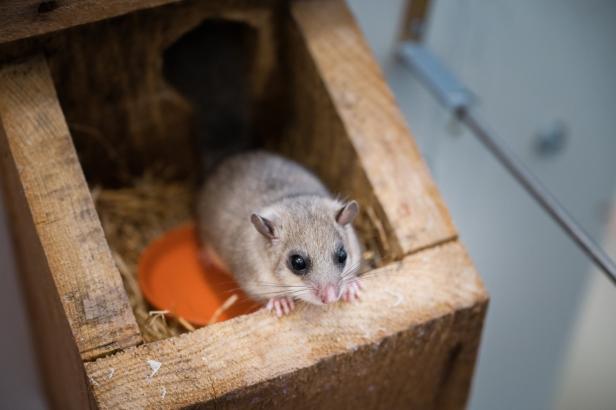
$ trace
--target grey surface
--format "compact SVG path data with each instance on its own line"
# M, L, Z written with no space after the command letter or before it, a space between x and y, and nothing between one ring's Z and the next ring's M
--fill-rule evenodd
M39 383L38 374L33 353L30 331L21 290L16 272L12 250L9 239L9 233L7 229L7 216L4 210L4 203L0 189L0 310L3 314L3 335L0 339L0 408L13 409L46 409L45 402Z

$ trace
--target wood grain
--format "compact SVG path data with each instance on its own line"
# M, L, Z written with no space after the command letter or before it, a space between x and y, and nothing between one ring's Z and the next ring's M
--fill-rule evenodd
M3 0L0 4L0 43L8 42L40 35L121 15L138 10L149 8L179 1L178 0L49 0Z
M386 228L395 239L393 245L398 257L454 238L456 233L447 211L422 159L392 94L383 78L382 74L352 16L342 0L304 0L290 3L292 16L301 37L301 42L292 42L291 48L305 46L317 74L311 74L308 64L293 87L294 92L305 91L294 99L304 101L302 108L316 102L327 104L326 98L319 94L319 86L324 89L341 121L339 126L331 114L322 123L318 116L327 110L309 109L297 115L313 114L303 125L303 132L327 145L321 152L329 150L331 159L338 165L325 165L339 172L340 180L350 168L363 170L377 204L383 209L376 209L386 224ZM356 157L356 163L350 163L336 157L349 141ZM301 80L307 83L302 89Z
M201 403L207 408L463 408L466 401L488 297L462 246L455 242L417 253L377 271L365 281L367 290L361 303L335 305L327 309L304 305L286 318L278 319L264 310L204 328L183 336L144 345L86 364L87 373L92 378L95 398L100 408L173 408ZM154 374L147 360L160 362L160 369Z
M119 275L109 250L63 116L45 60L40 56L21 63L0 68L0 119L4 132L3 161L8 162L8 169L14 167L18 182L16 188L22 189L30 220L14 221L25 224L32 223L43 252L34 255L41 260L33 261L43 270L32 274L40 275L42 281L45 274L50 274L72 332L79 353L84 360L90 360L117 350L138 344L142 340ZM54 290L50 287L48 297L52 299ZM27 255L28 249L21 249Z
M255 46L251 85L252 102L258 107L271 94L269 83L276 57L272 1L222 0L212 1L183 2L136 13L74 29L58 34L43 44L60 100L88 182L115 186L132 183L135 177L153 169L167 178L194 179L200 174L200 126L204 121L198 116L208 109L212 109L208 96L225 92L219 76L194 82L192 89L202 94L200 102L192 101L165 78L163 71L165 51L188 33L211 21L215 21L244 26L255 31ZM204 45L204 49L195 48L195 62L177 61L184 69L217 63L217 49ZM214 83L216 87L203 90Z
M9 224L13 240L22 291L26 298L30 327L33 331L38 365L48 401L52 408L65 409L78 409L87 408L92 398L81 358L51 273L43 247L39 238L18 171L8 148L8 139L0 125L0 177L5 193L6 206Z

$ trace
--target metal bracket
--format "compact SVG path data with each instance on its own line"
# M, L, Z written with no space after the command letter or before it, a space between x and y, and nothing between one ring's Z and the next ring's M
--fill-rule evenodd
M423 83L445 107L453 111L469 107L473 103L475 99L471 92L467 90L457 78L439 61L437 57L423 46L417 43L409 42L403 42L398 50L398 56L420 79Z
M410 42L403 42L399 48L398 55L401 59L445 107L449 109L458 120L466 125L472 132L565 232L586 255L601 269L612 282L616 286L616 264L611 259L561 204L556 198L506 145L504 142L488 131L488 128L471 112L471 106L474 99L470 91L428 50L419 44Z

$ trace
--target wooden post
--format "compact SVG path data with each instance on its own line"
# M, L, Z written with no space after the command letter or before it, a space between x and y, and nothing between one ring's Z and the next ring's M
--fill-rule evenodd
M94 382L94 393L100 408L117 408L129 402L131 408L176 408L201 403L206 408L286 408L309 409L369 408L456 409L464 408L472 376L487 300L487 295L463 248L456 242L417 253L374 272L366 282L367 291L361 303L332 306L328 309L305 305L288 317L279 319L264 310L203 328L184 336L147 344L86 364L88 374ZM149 361L159 362L160 367L155 373Z
M17 246L24 284L29 295L30 309L45 377L51 388L53 403L74 407L88 398L82 362L140 343L141 337L119 275L104 239L104 235L58 102L45 60L40 56L24 62L0 68L0 149L10 222Z
M387 245L392 257L396 258L455 238L456 233L447 211L423 161L392 94L357 25L343 0L312 0L291 2L291 17L288 22L287 40L290 57L295 120L293 133L301 135L286 152L312 153L308 164L322 173L338 191L350 194L362 190L371 194L361 196L362 203L369 203L376 211L391 239ZM315 138L319 144L311 144Z

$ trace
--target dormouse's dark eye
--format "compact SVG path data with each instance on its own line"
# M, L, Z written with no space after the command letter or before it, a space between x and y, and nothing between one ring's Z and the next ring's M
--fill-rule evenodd
M347 253L344 247L340 247L336 253L335 258L338 264L344 264L346 261L347 257Z
M302 275L308 272L307 271L308 264L306 260L303 256L296 254L294 254L289 257L289 264L295 274Z

